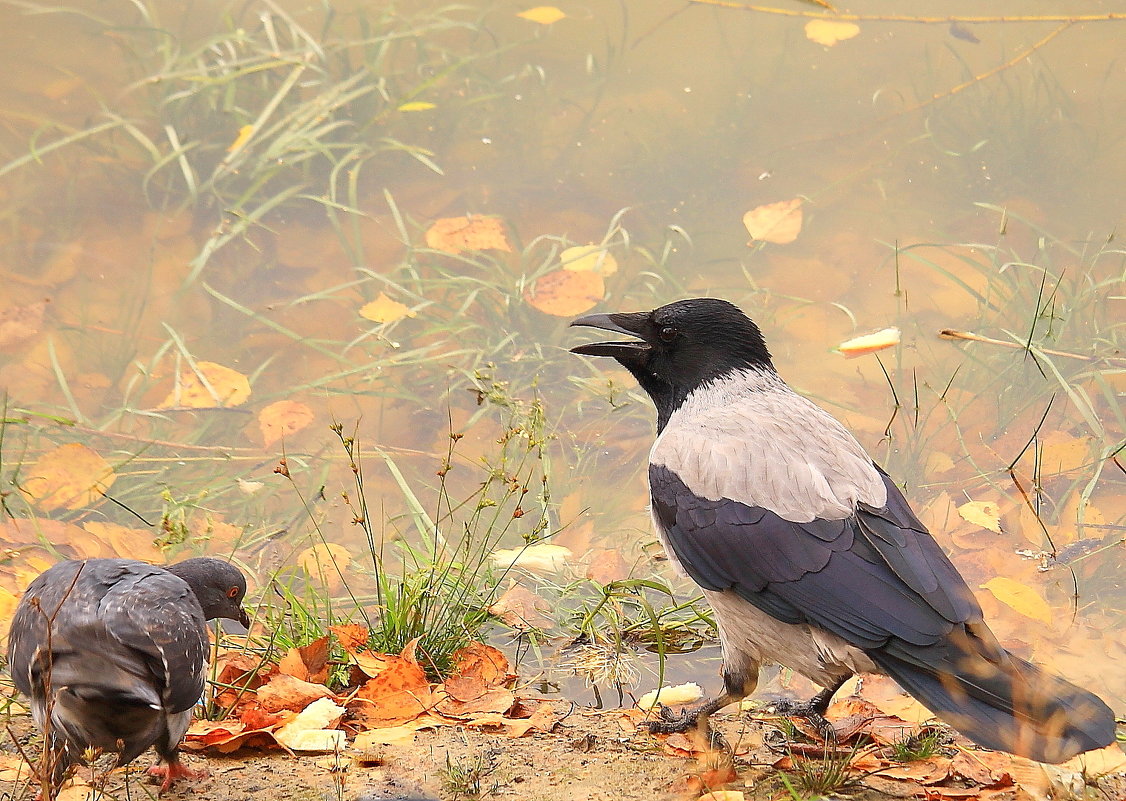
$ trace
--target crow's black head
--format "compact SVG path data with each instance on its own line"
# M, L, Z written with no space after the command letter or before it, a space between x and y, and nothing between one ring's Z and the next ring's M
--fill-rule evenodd
M678 301L648 312L600 314L586 316L572 322L571 326L588 326L637 337L631 341L594 343L573 348L572 352L583 355L613 357L633 374L657 405L660 427L688 394L703 384L739 370L773 368L761 331L739 308L724 300L702 298Z

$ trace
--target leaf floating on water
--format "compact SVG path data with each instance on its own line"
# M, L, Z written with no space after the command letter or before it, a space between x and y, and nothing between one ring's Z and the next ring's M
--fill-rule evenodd
M889 348L899 344L901 340L901 331L896 327L889 327L873 333L852 338L838 345L837 350L847 358L853 358Z
M27 478L23 481L22 489L43 511L61 508L78 509L97 502L117 478L111 466L96 452L81 443L69 443L58 447L42 455L26 472Z
M238 406L245 402L251 394L250 386L247 378L237 371L216 363L201 361L196 363L196 370L188 368L181 373L179 383L157 408L161 409L176 408L209 408Z
M1010 578L998 576L980 586L991 592L998 600L1012 608L1019 613L1033 619L1038 620L1046 624L1052 624L1052 613L1049 605L1035 589Z
M544 25L549 25L562 19L566 18L567 15L558 8L553 6L537 6L515 14L517 16Z
M245 146L255 132L255 126L249 124L241 127L236 138L227 149L227 153L233 153Z
M381 291L376 299L364 305L359 311L360 316L377 323L390 323L406 317L415 317L416 313L403 303L393 300Z
M805 24L805 35L809 40L827 47L831 47L840 41L850 39L858 35L860 27L850 22L831 20L815 19Z
M570 317L592 309L605 296L605 285L601 273L592 271L577 271L569 269L560 269L541 276L525 294L525 298L529 304L540 311L555 316Z
M401 112L412 112L430 110L437 107L435 103L424 101L412 101L401 104L396 109Z
M453 254L476 250L498 250L506 252L513 252L503 221L499 217L474 215L464 217L442 218L435 221L425 234L425 240L428 247Z
M565 269L578 272L587 271L593 271L605 276L614 274L619 269L615 257L603 247L596 245L570 247L560 253L561 266Z
M802 199L795 199L759 206L747 212L743 218L743 222L752 239L777 244L788 244L796 239L802 227Z
M278 440L296 433L309 425L314 420L314 413L306 404L292 400L281 400L268 405L261 410L258 416L259 424L263 437L263 444L268 447Z
M968 522L975 524L999 534L1001 533L1000 512L997 503L986 501L970 501L958 507L958 511L962 518Z
M572 552L568 548L541 541L523 548L496 550L492 556L494 565L503 570L512 567L517 567L536 572L550 573L561 571L572 559Z

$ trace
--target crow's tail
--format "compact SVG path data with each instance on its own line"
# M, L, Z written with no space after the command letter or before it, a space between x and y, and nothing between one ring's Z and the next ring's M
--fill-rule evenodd
M1115 720L1113 712L1099 697L1026 661L1003 651L987 656L973 646L973 637L925 647L911 646L868 652L870 657L896 681L943 720L980 745L1049 763L1060 763L1084 751L1106 746L1115 741Z

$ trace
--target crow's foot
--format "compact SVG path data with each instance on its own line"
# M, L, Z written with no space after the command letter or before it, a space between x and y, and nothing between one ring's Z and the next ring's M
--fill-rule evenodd
M193 780L203 778L209 774L204 770L192 770L177 758L163 764L158 764L148 768L148 775L162 778L161 792L169 790L176 781L182 779Z
M728 750L729 746L721 734L713 729L710 724L710 716L719 708L713 700L693 707L688 707L679 712L675 712L665 705L659 705L658 710L659 720L646 721L642 724L650 733L663 734L686 733L690 731L696 731L702 736L708 748Z
M834 742L836 738L836 731L832 724L824 717L825 708L816 698L807 702L797 702L787 699L779 700L771 705L774 711L781 716L801 718L809 722L826 742Z

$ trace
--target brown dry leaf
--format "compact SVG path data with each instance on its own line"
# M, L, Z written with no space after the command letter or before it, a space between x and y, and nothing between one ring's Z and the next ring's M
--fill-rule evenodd
M524 736L528 731L535 729L549 734L554 728L558 721L554 705L549 702L542 702L528 717L521 719L510 717L504 721L506 737L517 738Z
M815 19L808 22L805 26L805 35L809 40L827 47L831 47L839 41L850 39L859 34L860 27L850 22L824 19Z
M418 730L408 726L395 726L359 732L353 742L353 747L361 751L371 749L381 745L410 746L413 742Z
M96 503L116 480L116 475L110 465L93 450L80 443L70 443L56 447L41 456L27 471L22 487L23 491L32 498L41 509L50 511L59 508L76 509Z
M187 368L181 372L178 384L157 407L158 409L179 408L209 408L238 406L245 402L251 394L251 389L247 378L235 370L213 362L201 361L195 364L196 369Z
M1044 599L1039 592L1031 587L1004 576L996 576L980 586L987 589L1000 601L1025 616L1050 625L1053 619L1050 606Z
M417 717L431 707L434 701L431 685L422 668L415 659L416 639L406 646L400 655L383 655L383 664L377 675L364 684L357 692L348 708L367 726L382 726L399 724Z
M47 301L20 306L9 307L0 312L0 348L5 348L32 337L40 331Z
M190 726L182 744L183 748L195 751L210 749L223 754L233 753L245 745L266 745L275 742L271 729L248 729L241 722L234 720L218 721L196 720Z
M474 677L480 679L487 687L506 685L514 677L510 672L510 665L505 655L496 648L480 642L472 642L454 653L451 658L455 668L455 677Z
M1126 773L1126 755L1117 744L1112 744L1103 748L1083 753L1060 765L1062 769L1071 769L1082 774L1087 777L1098 777L1112 773Z
M629 577L630 568L623 558L619 550L615 549L600 549L592 552L588 562L585 575L589 579L603 585L607 585L614 581L623 580Z
M601 274L593 271L577 271L566 269L560 269L543 275L525 293L525 300L537 310L553 316L569 317L591 310L605 295L605 284Z
M935 784L948 778L951 772L951 760L944 756L935 756L927 758L904 763L892 763L885 767L881 767L877 772L880 776L897 779L914 781L920 784Z
M1000 521L1000 510L996 502L986 501L970 501L958 507L958 512L963 519L998 534L1002 532Z
M303 710L313 702L322 698L331 698L335 697L324 685L301 680L285 673L278 673L257 691L258 701L266 711L274 713L284 710L299 712Z
M505 715L516 701L515 695L512 691L501 688L488 689L480 679L468 677L452 679L441 687L447 692L447 697L442 698L433 706L433 711L445 716L465 720L491 714ZM446 685L453 681L454 690L471 697L463 699L453 696Z
M498 250L506 252L513 252L503 221L499 217L473 215L463 217L442 218L435 221L425 234L425 241L429 248L455 254L475 250Z
M551 603L519 584L514 584L507 590L488 608L488 612L514 628L525 630L535 629L548 630L555 626L554 620L547 614L551 608Z
M896 327L889 327L873 333L852 338L839 344L837 350L848 359L872 353L898 345L901 340L901 331Z
M364 305L359 311L360 316L377 323L390 323L406 317L415 317L416 313L403 303L393 300L381 291L376 299Z
M936 719L934 714L911 696L907 694L892 680L886 676L870 675L864 677L862 697L875 705L884 714L898 718L912 724L919 724Z
M367 649L371 634L369 628L361 624L340 624L329 627L329 631L335 636L342 647L350 653L357 653Z
M613 255L603 246L593 245L577 246L565 249L560 254L560 263L563 268L574 271L593 271L605 276L614 274L618 270L618 265Z
M335 543L327 542L320 542L297 555L296 562L309 576L321 579L333 586L338 585L342 580L339 574L346 569L351 559L351 553L345 546Z
M557 573L563 570L572 559L572 552L565 547L546 542L538 542L521 548L507 549L499 549L492 554L492 561L497 568L503 570L518 567L532 572Z
M292 648L279 660L278 667L280 672L304 681L322 684L327 680L329 672L328 658L330 648L329 637L326 635L304 646Z
M263 446L268 447L277 441L294 434L308 426L314 420L314 412L305 404L297 401L287 400L282 400L270 404L261 410L258 415L258 421L263 437Z
M743 222L752 239L779 244L787 244L793 242L800 232L802 224L802 199L796 198L791 200L762 205L747 212L743 218Z
M515 16L525 19L544 25L549 25L562 19L566 18L567 15L558 8L553 6L537 6L518 13Z

